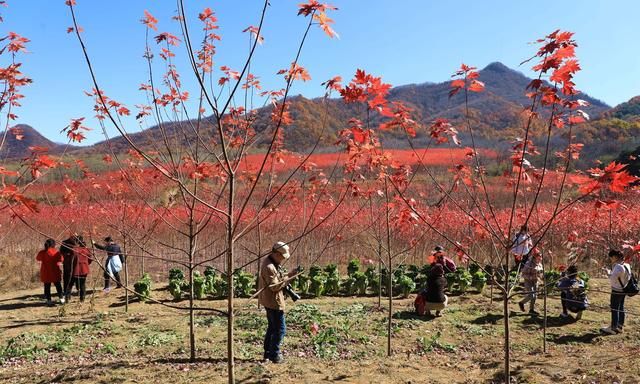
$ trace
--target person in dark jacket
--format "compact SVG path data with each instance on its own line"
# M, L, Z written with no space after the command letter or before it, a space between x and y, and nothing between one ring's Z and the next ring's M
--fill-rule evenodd
M75 262L74 250L77 245L77 235L73 233L70 237L62 241L60 247L60 252L64 258L63 265L62 279L63 283L63 288L64 296L67 302L71 301L70 300L71 292L73 288L73 266Z
M576 320L580 320L582 316L582 312L588 308L588 302L585 290L584 282L578 278L578 268L574 265L570 265L566 272L566 276L560 279L557 285L561 292L561 302L563 311L560 316L563 318L569 318L568 310L576 313Z
M108 235L104 240L106 245L103 245L93 242L93 245L98 249L106 251L107 255L104 266L105 270L104 275L104 292L107 293L110 291L110 284L111 278L115 279L117 283L117 288L121 288L122 285L119 273L122 268L122 263L123 257L121 257L122 253L120 246Z
M444 276L444 267L440 264L434 264L431 268L427 281L426 304L425 303L426 314L429 315L431 310L436 310L435 316L437 317L441 316L441 311L447 306L448 300L447 296L444 293L447 283L446 278Z
M74 251L75 261L73 272L73 276L79 295L80 302L84 302L86 291L86 279L90 271L90 265L92 261L91 252L87 249L83 238L80 235L77 240L77 246Z

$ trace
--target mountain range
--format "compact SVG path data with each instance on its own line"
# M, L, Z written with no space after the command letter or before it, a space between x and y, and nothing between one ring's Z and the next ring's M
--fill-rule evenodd
M525 95L530 78L498 62L494 62L479 71L480 78L485 84L485 93L470 93L468 103L470 120L476 137L483 146L491 146L516 136L523 126L523 109L531 102ZM335 142L337 132L346 127L348 120L353 117L364 117L363 106L356 104L346 104L340 99L306 98L302 96L289 97L291 116L294 122L284 129L285 146L292 150L301 150L314 144L324 124L325 132L319 146L328 148ZM612 108L605 103L586 94L580 94L579 98L588 101L590 105L583 109L593 120L583 125L585 129L576 129L578 140L584 142L586 148L591 143L602 140L615 142L617 147L606 149L620 151L634 145L640 131L640 97L633 98L628 102ZM388 97L389 101L401 101L412 108L416 121L427 125L435 119L441 117L450 119L454 124L462 125L465 114L465 97L461 93L449 98L450 81L439 83L409 84L395 87L390 90ZM21 125L23 140L16 140L7 135L8 140L2 150L1 157L18 157L27 155L29 145L49 146L54 154L61 150L59 145L49 141L29 126ZM118 137L76 150L83 152L125 151L129 147L124 137ZM138 145L149 146L161 139L159 127L152 127L144 131L130 134L129 138ZM167 139L179 144L183 140L185 122L164 124ZM272 108L267 107L256 110L255 128L259 131L268 124ZM388 146L402 146L403 142L397 133L382 136ZM464 140L464 129L459 129ZM374 118L373 123L379 122Z

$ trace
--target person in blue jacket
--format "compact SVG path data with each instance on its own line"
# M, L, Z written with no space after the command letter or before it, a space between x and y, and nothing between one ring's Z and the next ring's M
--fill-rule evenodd
M589 304L587 297L584 283L578 276L578 268L574 264L568 267L565 276L560 279L557 286L561 291L561 296L562 312L560 317L565 318L570 318L569 311L576 313L575 319L577 320L581 319L583 311L587 309Z

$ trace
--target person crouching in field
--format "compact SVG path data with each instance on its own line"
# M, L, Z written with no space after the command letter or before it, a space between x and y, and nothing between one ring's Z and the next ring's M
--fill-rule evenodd
M73 268L73 276L79 295L80 302L84 302L86 293L86 280L89 273L92 260L90 251L86 248L86 244L82 236L78 236L77 241L77 246L74 250L75 261Z
M59 264L63 262L63 256L55 247L55 240L51 239L47 239L44 244L44 249L39 252L36 257L36 260L41 262L40 274L41 282L44 283L44 294L48 307L53 305L51 298L51 284L55 285L57 293L61 303L65 303L61 281L62 276Z
M281 363L283 360L280 351L280 347L286 332L285 316L284 312L285 308L285 299L283 290L289 282L289 278L296 274L297 270L292 270L286 278L283 277L277 268L290 257L288 245L283 242L278 242L273 245L270 255L263 260L259 278L259 303L265 307L267 317L268 325L264 341L264 359L269 360L275 363Z
M624 262L624 258L622 252L613 249L609 251L609 258L612 265L611 270L607 269L608 274L611 287L610 305L611 313L611 324L609 327L601 328L601 332L608 334L622 333L625 321L625 312L624 303L626 295L623 288L628 284L631 276L631 270L630 265Z
M578 270L575 265L571 265L567 270L565 276L559 280L557 286L561 291L561 296L562 312L560 317L565 318L569 318L568 310L569 311L576 313L575 320L580 320L582 316L583 311L588 308L588 300L586 294L584 282L578 277Z
M448 299L444 292L447 282L444 276L444 267L440 264L434 264L429 271L429 275L427 278L427 286L425 302L425 308L427 317L431 315L431 310L435 310L435 317L441 317L441 311L445 309L447 305Z
M519 303L520 311L524 312L525 308L524 306L528 301L530 304L529 314L536 315L540 314L535 309L535 303L537 296L538 282L541 276L543 269L541 261L542 261L542 255L534 249L532 252L533 256L529 258L522 269L522 276L524 280L524 290L526 295Z

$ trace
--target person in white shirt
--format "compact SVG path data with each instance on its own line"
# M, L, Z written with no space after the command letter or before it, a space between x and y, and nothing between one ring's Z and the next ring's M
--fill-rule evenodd
M607 269L611 288L610 309L611 307L611 325L608 327L601 328L602 333L611 334L621 333L624 327L625 317L624 303L626 295L624 292L624 288L629 282L631 274L631 267L624 262L624 258L622 252L613 249L609 251L609 256L612 266L611 270Z
M515 263L515 267L522 263L523 264L527 261L523 259L528 256L533 246L533 242L528 232L528 228L526 224L521 226L520 230L514 237L512 241L513 245L511 251L514 255Z

